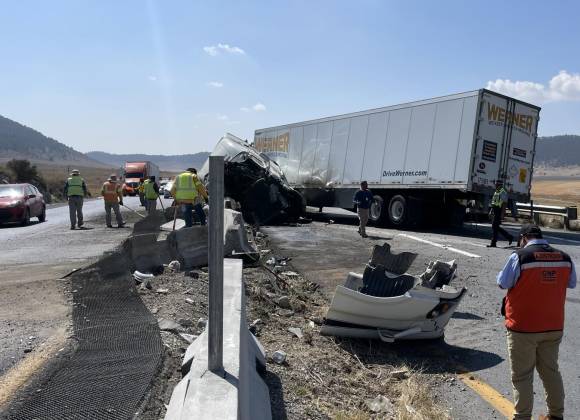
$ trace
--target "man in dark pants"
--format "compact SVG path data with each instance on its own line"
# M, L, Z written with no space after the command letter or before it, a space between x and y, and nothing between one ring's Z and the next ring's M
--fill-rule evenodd
M492 218L492 239L490 244L488 247L497 247L498 234L501 234L509 243L510 246L513 241L513 237L511 234L501 227L501 223L503 215L508 199L507 191L504 189L502 181L498 180L496 183L496 190L492 198L491 206Z
M367 181L362 181L360 185L361 185L361 189L355 193L353 200L354 203L357 207L357 212L359 219L359 225L358 232L363 238L367 237L366 231L366 227L369 217L369 210L373 200L373 196L372 192L368 189L368 185Z

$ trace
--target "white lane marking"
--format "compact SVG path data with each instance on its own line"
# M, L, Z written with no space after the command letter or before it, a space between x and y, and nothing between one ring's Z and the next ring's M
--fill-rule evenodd
M454 252L473 258L480 258L480 255L475 254L455 248L445 245L434 242L414 236L402 233L397 235L420 242L431 245L436 247L445 249Z
M543 234L543 237L547 239L549 239L563 241L578 244L580 244L580 241L576 240L567 239L555 236L547 235Z

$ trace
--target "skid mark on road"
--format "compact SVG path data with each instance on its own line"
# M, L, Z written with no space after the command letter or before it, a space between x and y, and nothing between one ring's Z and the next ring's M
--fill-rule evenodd
M513 403L492 387L473 374L462 368L463 372L458 374L458 378L466 385L474 391L483 399L495 409L507 418L512 419L514 412L514 407Z
M396 235L410 239L427 244L440 248L448 250L468 257L475 258L480 258L480 255L475 254L442 244L431 241L424 239L411 235L401 233L401 234Z

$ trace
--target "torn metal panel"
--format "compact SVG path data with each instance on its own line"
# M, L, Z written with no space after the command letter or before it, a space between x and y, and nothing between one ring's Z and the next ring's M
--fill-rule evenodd
M242 140L230 134L226 134L217 144L211 155L225 155L224 172L225 195L239 202L244 219L250 223L258 224L277 223L288 221L295 221L305 213L305 202L301 194L292 188L288 183L280 167L265 155L257 152L255 148ZM207 161L199 172L199 176L207 183L212 181L208 179Z
M441 337L448 322L466 292L465 288L457 289L449 286L449 282L454 278L457 266L454 261L447 263L439 261L432 262L424 273L419 276L415 276L405 273L399 274L386 270L385 265L372 263L378 261L386 263L390 267L401 268L402 260L397 260L397 256L390 253L389 247L375 247L372 257L363 274L349 273L344 286L337 286L332 302L321 330L321 334L365 338L373 338L388 342L405 339L429 339ZM416 254L406 255L408 266L413 262Z

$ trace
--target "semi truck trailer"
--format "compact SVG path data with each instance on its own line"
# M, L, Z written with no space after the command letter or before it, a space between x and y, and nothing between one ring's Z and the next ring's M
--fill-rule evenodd
M380 224L407 226L432 218L456 222L463 219L466 212L487 213L497 180L503 182L511 200L529 202L540 107L484 89L370 110L255 130L254 148L279 164L291 186L300 191L309 206L354 209L353 196L362 181L367 181L374 196L369 219Z

